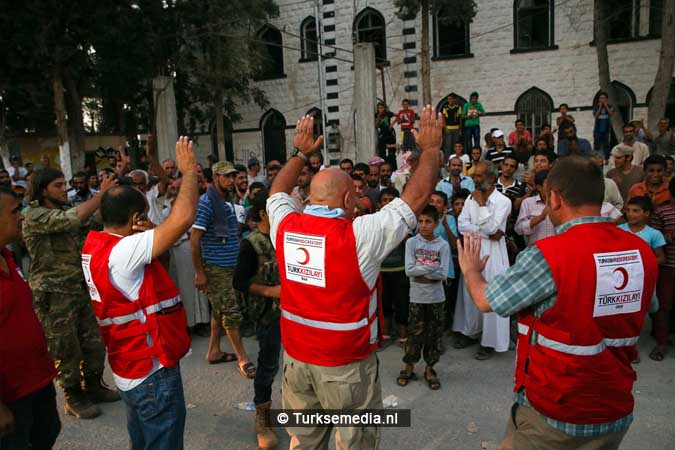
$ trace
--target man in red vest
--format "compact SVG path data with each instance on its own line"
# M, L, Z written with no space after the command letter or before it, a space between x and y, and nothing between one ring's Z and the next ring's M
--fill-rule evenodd
M378 345L380 311L376 286L381 263L416 226L416 216L427 203L438 175L439 152L444 124L442 116L428 106L422 112L420 131L415 133L421 152L419 165L400 199L395 199L377 213L354 218L358 198L349 175L337 169L326 169L316 174L311 182L310 203L303 212L299 211L290 194L308 157L320 148L323 137L313 138L313 118L306 116L297 123L294 139L295 153L274 180L267 208L271 223L271 238L275 245L281 282L281 335L285 350L282 393L283 408L292 409L361 409L382 408L382 402L377 359L374 352ZM338 448L376 449L379 444L379 430L374 427L340 427L336 439ZM291 438L290 448L314 449L325 448L330 437L330 427L287 428Z
M469 292L481 312L493 311L504 318L518 313L518 338L515 381L516 398L508 421L502 449L576 449L581 448L610 450L618 448L633 419L634 400L631 390L637 375L630 365L637 355L636 345L648 310L653 312L657 264L651 248L640 238L617 228L609 219L599 217L604 191L602 170L586 159L572 156L559 160L548 175L545 187L550 219L556 227L556 235L536 242L521 253L514 266L488 284L480 273L487 259L480 259L481 240L470 232L459 246L459 259Z
M18 240L21 234L21 202L10 188L2 186L0 190L0 449L6 450L41 449L51 449L59 434L61 426L56 404L56 393L52 381L57 373L47 348L47 344L42 327L34 310L31 291L6 244Z
M82 253L82 266L101 334L108 351L108 357L115 382L127 409L127 424L132 450L183 450L183 436L186 413L179 361L189 350L191 343L187 330L186 314L177 288L157 257L165 253L191 226L195 217L198 200L198 184L195 157L191 141L182 136L176 144L176 157L178 168L183 175L182 186L168 218L154 229L147 221L148 202L141 192L129 186L118 186L106 192L101 201L101 211L104 227L103 232L89 232Z

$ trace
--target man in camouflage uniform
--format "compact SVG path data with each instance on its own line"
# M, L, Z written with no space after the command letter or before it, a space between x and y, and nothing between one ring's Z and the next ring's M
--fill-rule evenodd
M64 176L58 169L46 168L35 173L32 178L31 203L24 213L23 235L31 260L29 283L33 293L35 310L45 331L49 348L58 372L57 381L64 390L66 399L65 412L78 418L89 419L100 415L100 410L94 403L120 400L118 393L105 387L101 381L104 368L105 348L102 342L87 290L81 266L81 249L86 231L85 224L97 210L103 193L116 183L107 175L101 185L101 191L92 198L74 207L67 207L67 186Z
M259 344L258 365L254 382L254 403L256 407L256 422L255 426L259 448L274 449L278 447L278 439L270 425L269 411L271 404L272 383L279 368L279 358L281 350L279 297L280 293L280 280L275 251L269 236L270 224L266 211L267 192L260 192L251 205L250 215L258 222L258 230L253 232L242 241L237 267L234 272L233 285L239 291L247 294L250 314L256 325L256 333Z

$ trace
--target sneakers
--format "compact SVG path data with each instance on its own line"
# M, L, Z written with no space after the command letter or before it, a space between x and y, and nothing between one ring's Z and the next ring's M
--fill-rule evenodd
M256 406L256 416L255 429L257 437L258 447L263 450L276 450L278 447L278 439L274 430L270 426L270 415L271 401L257 405Z
M78 387L71 389L65 389L65 397L64 412L79 419L92 419L99 416L101 413L100 409L92 403L88 396Z
M108 387L100 377L95 377L91 378L85 378L83 391L92 403L103 403L119 401L120 397L119 393L115 390Z

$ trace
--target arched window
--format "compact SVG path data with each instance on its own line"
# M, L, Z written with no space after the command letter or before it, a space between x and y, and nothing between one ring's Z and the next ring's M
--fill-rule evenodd
M263 137L263 143L265 159L265 163L274 160L278 160L283 163L286 161L286 137L285 135L286 121L283 115L275 109L271 109L264 114L261 119L261 126Z
M526 127L531 133L533 137L539 136L543 124L551 124L551 112L553 109L553 101L549 94L538 88L532 87L519 96L514 107L518 118L524 121Z
M302 61L312 61L317 60L318 48L318 36L316 22L315 18L310 16L304 19L301 25L301 54Z
M514 45L515 49L543 49L553 47L554 43L554 4L553 0L515 0L514 7Z
M670 120L671 125L675 124L675 78L673 78L670 87L668 95L666 102L666 107L665 111L664 116ZM653 88L648 91L646 99L647 105L650 102Z
M375 9L369 7L360 12L356 17L354 24L354 33L357 43L364 42L373 42L375 49L375 54L377 63L383 63L386 59L386 36L384 16Z
M277 29L270 26L265 26L258 34L258 39L262 42L263 48L263 54L261 72L261 78L266 79L279 78L284 76L283 48L283 44L281 32Z
M447 9L440 9L434 17L434 57L439 58L466 55L470 53L469 26L468 22L455 23L448 20L449 16Z

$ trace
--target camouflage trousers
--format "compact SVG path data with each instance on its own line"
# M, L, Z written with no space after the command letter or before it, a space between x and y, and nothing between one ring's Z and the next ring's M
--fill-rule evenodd
M403 362L407 364L414 364L418 362L422 356L428 366L433 366L439 361L440 355L440 342L445 326L445 304L443 302L430 304L410 303L409 309L408 332L408 338L405 347L405 353L403 357Z
M105 348L100 335L95 315L87 292L83 288L74 288L72 293L61 293L38 291L33 291L34 305L36 312L45 332L49 350L55 362L55 366L58 372L57 381L64 390L79 387L83 378L96 377L101 377L104 369Z
M207 279L207 296L212 309L211 313L211 317L225 329L239 329L243 319L242 312L242 307L240 300L237 296L233 287L232 280L234 269L220 267L213 265L205 265L204 269Z

